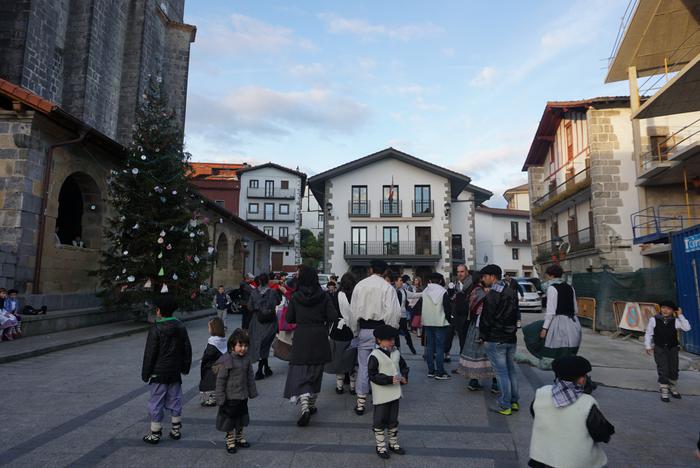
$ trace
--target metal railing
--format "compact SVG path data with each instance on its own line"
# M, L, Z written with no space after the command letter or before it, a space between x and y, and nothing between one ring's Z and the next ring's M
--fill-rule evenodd
M397 216L402 216L402 204L400 200L393 200L391 201L385 200L381 202L380 216L384 217Z
M278 187L247 187L247 196L248 198L289 199L295 199L295 193L294 189L285 189Z
M594 230L591 226L560 237L543 242L534 246L533 253L536 262L541 263L548 261L555 255L558 257L580 251L593 248L595 244Z
M575 187L580 183L588 181L590 182L590 167L585 167L584 169L569 177L561 183L557 185L544 195L538 198L533 202L533 206L539 207L558 196L564 194L568 191L570 191L572 196L575 192Z
M640 167L642 172L652 168L659 164L667 161L673 154L682 150L685 146L695 142L700 142L700 117L692 122L682 127L664 139L656 142L656 148L651 148L647 151L640 154L639 161Z
M639 211L631 215L631 221L633 233L633 242L637 244L651 242L668 238L669 234L676 231L680 231L686 228L694 225L700 223L700 204L691 204L689 205L661 205L657 207L649 207Z
M348 202L348 215L351 217L366 217L370 216L370 201L352 201L352 200Z
M262 212L254 213L246 212L246 221L268 221L287 222L291 222L295 221L295 217L294 213L280 214L276 212L273 213L261 211Z
M425 216L434 216L434 200L412 200L412 215L416 217Z
M518 235L519 236L514 236L512 232L508 231L504 233L504 240L505 244L513 244L526 245L530 244L530 240L526 238L522 238Z
M344 256L368 256L379 257L383 256L400 257L439 257L441 254L441 241L406 241L394 242L372 241L361 243L355 243L347 241L344 244Z

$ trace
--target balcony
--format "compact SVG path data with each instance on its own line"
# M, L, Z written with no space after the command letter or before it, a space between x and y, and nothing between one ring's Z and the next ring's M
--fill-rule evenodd
M700 169L700 117L679 129L669 136L663 137L651 138L649 150L639 155L639 180L638 184L643 186L658 185L685 184L687 176L691 174L697 174Z
M548 263L555 260L563 260L572 254L591 249L595 247L594 229L589 227L557 238L556 240L549 240L534 246L534 250L533 254L536 263Z
M348 217L370 217L370 201L369 200L365 201L348 201Z
M250 198L273 199L295 199L295 190L290 188L285 189L278 187L267 188L263 187L247 187L247 197Z
M696 204L688 205L661 205L657 207L649 207L631 215L631 221L633 233L633 244L661 243L669 243L671 233L685 229L694 225L700 223L700 205Z
M381 202L380 217L402 217L402 204L400 200L396 200L390 201L386 200Z
M262 212L254 213L246 212L246 221L257 222L265 221L274 222L294 222L296 218L293 213L284 214L274 213L266 213Z
M412 206L412 217L434 217L434 200L412 200L411 204Z
M511 232L504 232L504 242L506 245L521 246L526 246L530 245L530 240L525 238L525 239L519 237L519 236L515 235Z
M441 257L441 241L410 241L394 242L370 241L363 243L344 242L344 259L352 266L367 265L370 259L375 258L380 258L392 264L420 265L433 266Z
M278 238L279 242L283 245L291 247L295 246L294 245L294 238L292 237L287 236L283 236Z
M534 217L540 216L562 202L570 199L580 193L584 196L589 196L591 183L590 172L590 168L587 167L577 173L569 176L565 181L558 185L552 186L547 193L533 202L531 211Z

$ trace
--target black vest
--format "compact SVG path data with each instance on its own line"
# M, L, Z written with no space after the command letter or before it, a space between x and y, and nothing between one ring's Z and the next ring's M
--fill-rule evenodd
M565 315L571 317L573 317L575 313L574 296L573 288L569 285L565 283L551 285L557 290L557 305L555 315Z
M657 346L663 348L673 348L679 345L675 323L676 318L672 317L666 319L660 314L655 315L655 324L653 341L655 347Z

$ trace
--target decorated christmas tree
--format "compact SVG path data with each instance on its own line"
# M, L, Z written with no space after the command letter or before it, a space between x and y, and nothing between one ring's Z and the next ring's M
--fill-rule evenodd
M151 302L159 294L169 292L175 295L182 308L196 299L207 276L208 265L213 249L210 245L206 219L199 213L203 203L189 189L186 176L189 170L189 154L183 151L182 134L161 90L160 79L151 78L136 117L132 140L123 169L112 171L109 180L109 195L114 215L109 219L106 234L108 246L103 252L99 274L110 302L123 302L138 303Z

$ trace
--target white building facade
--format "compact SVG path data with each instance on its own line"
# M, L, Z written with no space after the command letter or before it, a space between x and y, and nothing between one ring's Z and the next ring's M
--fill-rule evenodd
M312 232L317 239L323 232L324 220L324 213L308 186L302 199L301 214L302 217L301 228L306 229Z
M491 263L499 265L504 273L516 277L530 277L535 276L530 241L530 211L510 209L493 208L480 206L476 208L476 266L478 270Z
M397 273L424 276L435 270L449 277L457 263L475 264L474 207L492 196L490 192L471 185L468 177L432 164L392 148L388 148L309 178L309 187L321 207L325 210L324 229L325 271L339 275L350 270L364 271L372 258L383 258Z
M240 216L267 234L279 240L281 244L270 248L269 268L270 272L292 272L301 261L300 231L302 219L301 210L306 184L306 174L272 163L243 168L237 172L241 186L239 204Z

